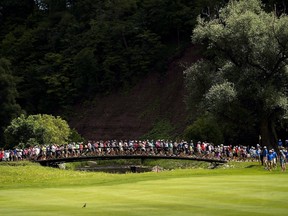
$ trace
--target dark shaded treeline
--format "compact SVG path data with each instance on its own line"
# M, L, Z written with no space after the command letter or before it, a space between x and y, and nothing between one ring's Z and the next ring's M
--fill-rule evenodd
M167 59L175 54L189 43L196 16L200 13L204 5L209 2L181 0L143 0L100 1L90 0L73 1L59 0L34 0L0 0L0 53L2 73L7 78L1 77L1 89L7 89L1 93L1 132L13 118L19 114L19 104L23 111L29 114L44 113L54 113L67 110L77 102L87 100L97 94L108 94L114 91L128 89L152 70L164 73L167 63ZM10 91L9 96L4 92ZM215 1L219 3L223 1Z
M23 109L30 113L54 112L60 108L73 104L76 100L86 98L99 93L109 93L116 89L131 86L142 76L148 73L153 68L164 71L166 58L175 52L175 47L189 41L193 22L193 4L189 1L153 1L149 0L141 1L130 0L122 1L94 1L90 0L76 1L51 0L47 1L33 1L29 0L19 1L1 1L1 35L0 55L10 61L12 65L11 69L16 81L19 94L19 103Z
M45 113L55 113L59 111L66 111L77 102L87 100L97 94L108 94L114 91L128 89L151 71L165 72L167 60L189 44L192 30L195 24L196 17L200 14L207 17L216 16L218 11L228 1L222 0L132 0L17 0L0 0L0 81L1 87L0 96L1 104L0 114L1 140L3 129L7 126L11 119L18 115L21 109L28 114ZM277 10L280 14L286 11L285 1L267 1L267 10Z

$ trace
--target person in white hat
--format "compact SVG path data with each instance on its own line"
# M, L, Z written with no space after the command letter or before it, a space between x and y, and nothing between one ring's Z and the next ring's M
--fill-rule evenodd
M268 160L267 164L267 168L270 172L272 170L273 166L273 161L274 157L273 152L272 150L269 150L269 152L267 156L267 162Z

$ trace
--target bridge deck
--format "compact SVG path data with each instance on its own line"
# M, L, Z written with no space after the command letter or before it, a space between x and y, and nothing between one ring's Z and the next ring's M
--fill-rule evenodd
M99 156L85 156L75 157L59 158L43 160L38 160L34 161L37 162L41 164L41 165L48 166L52 164L62 163L67 162L86 161L91 160L103 160L122 159L142 159L140 160L149 159L166 159L187 160L191 160L208 162L213 163L227 163L227 160L216 159L204 158L197 157L177 156L168 156L148 155L103 155Z

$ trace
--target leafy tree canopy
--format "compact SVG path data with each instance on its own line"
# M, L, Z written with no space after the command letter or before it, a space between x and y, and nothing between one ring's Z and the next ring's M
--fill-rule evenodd
M209 115L205 115L197 119L192 125L188 126L184 132L184 136L186 140L193 140L194 142L201 141L208 141L218 145L223 143L223 135L219 126L219 125L213 116Z
M277 136L275 126L281 123L287 116L288 107L287 92L288 70L287 66L288 62L288 16L284 14L277 16L274 11L269 13L264 11L263 6L259 0L243 0L229 2L227 6L221 9L218 16L214 18L204 18L198 17L198 23L193 32L192 38L194 43L201 43L206 49L205 58L190 67L186 70L187 86L189 90L190 98L198 98L197 106L209 111L219 118L223 127L227 122L231 125L238 125L238 128L249 126L252 130L259 131L262 137L262 145L276 146L276 142ZM238 137L246 135L239 132ZM203 83L198 81L203 79Z
M232 21L228 19L230 13L228 9L224 12L221 8L227 4L228 0L101 0L0 0L0 57L9 62L9 69L11 73L10 92L19 92L18 97L13 93L16 103L29 114L46 113L69 113L69 108L75 104L89 99L100 94L106 94L123 89L128 89L151 71L158 71L161 77L166 70L167 60L179 54L189 42L191 31L195 27L197 14L201 14L202 22L207 22L216 19L211 28L229 26L230 30L220 37L226 36L227 40L218 41L218 45L230 43L236 46L231 48L241 50L246 43L245 38L240 34L234 34ZM281 31L280 23L286 20L279 17L286 12L285 0L264 0L266 11L273 11L277 18L269 17L269 26L274 23L276 34ZM251 11L251 22L244 9L246 20L238 20L234 28L245 27L245 31L259 22L259 27L250 28L250 33L257 32L257 28L261 29L263 9L255 4L247 11ZM196 91L201 93L195 97L197 101L201 101L202 97L218 73L206 73L205 77L197 74L197 79L206 80L204 85ZM237 97L239 97L239 85L229 78L226 83L232 88L236 89ZM245 60L245 55L233 51L230 59ZM257 58L257 52L250 52L250 50L261 35L257 35L247 51L253 57ZM268 57L269 49L262 60L268 67L273 59ZM3 109L3 116L11 116L11 113L17 113L12 109ZM215 46L208 50L206 58L213 58ZM261 19L257 22L253 14L260 15ZM4 128L8 124L1 121L0 127ZM238 16L243 11L239 10L234 16ZM232 41L240 39L238 45ZM275 97L283 102L283 97ZM228 62L225 70L230 69ZM268 49L266 44L262 49Z
M2 58L0 58L0 145L4 142L3 135L4 130L7 125L9 124L11 120L17 116L21 111L21 107L17 104L16 99L18 95L16 88L15 78L13 77L12 72L10 68L11 66L10 62L6 59Z
M147 0L142 1L136 0L112 1L94 0L40 0L10 1L0 0L0 55L10 60L13 66L14 75L18 78L19 104L29 113L55 113L56 110L69 108L75 101L86 100L97 94L107 94L122 88L130 87L153 69L163 73L165 61L175 50L170 48L171 44L175 44L179 47L189 41L189 37L195 16L192 16L193 6L192 1L182 0L157 1Z
M70 129L66 121L59 117L55 117L51 115L43 114L34 115L26 116L22 114L20 117L13 119L11 123L5 130L6 143L10 147L16 146L20 144L25 146L33 144L52 144L54 143L59 144L63 144L67 142L70 134Z

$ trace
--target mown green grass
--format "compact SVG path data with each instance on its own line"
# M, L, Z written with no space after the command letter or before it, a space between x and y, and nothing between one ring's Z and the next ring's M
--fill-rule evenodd
M146 215L168 215L268 215L286 215L288 209L287 205L288 193L288 173L281 173L279 169L269 173L256 163L234 163L228 168L222 168L213 170L201 169L183 169L156 173L126 174L113 174L67 171L44 167L29 163L24 166L14 166L0 165L0 215L102 215ZM87 203L87 207L82 209L83 203Z

